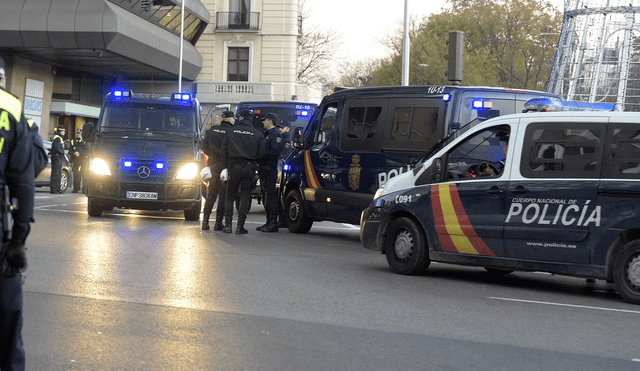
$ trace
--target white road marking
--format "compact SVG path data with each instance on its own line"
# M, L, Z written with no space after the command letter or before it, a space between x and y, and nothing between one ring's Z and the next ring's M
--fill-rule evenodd
M640 314L640 311L627 310L610 308L598 307L588 306L569 304L558 303L552 302L548 302L529 300L517 299L509 298L491 297L487 297L490 299L519 302L524 303L539 304L568 307L587 309L592 309L597 310L618 312L625 313Z

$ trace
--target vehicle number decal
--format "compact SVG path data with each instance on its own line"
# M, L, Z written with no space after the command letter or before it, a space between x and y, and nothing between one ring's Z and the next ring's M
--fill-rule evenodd
M395 197L395 202L398 203L410 203L412 199L412 196L410 195L399 195Z
M431 86L427 87L427 93L430 94L440 94L444 93L445 89L445 86Z

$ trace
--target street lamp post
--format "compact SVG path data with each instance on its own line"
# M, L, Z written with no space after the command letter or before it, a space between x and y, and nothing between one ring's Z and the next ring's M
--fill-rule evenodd
M402 63L402 67L401 86L409 86L409 70L410 58L409 29L409 23L408 0L405 0L404 17L404 31L403 40Z
M184 31L184 18L185 4L185 0L182 0L181 11L180 41L179 70L179 83L178 92L182 93L182 77L183 57L183 53Z

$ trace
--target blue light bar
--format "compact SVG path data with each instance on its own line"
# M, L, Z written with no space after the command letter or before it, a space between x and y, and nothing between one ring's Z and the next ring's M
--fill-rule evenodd
M492 101L485 100L479 99L477 99L472 102L472 108L475 109L479 110L484 109L491 109L492 107Z
M284 164L283 169L284 172L288 172L291 168L291 165L289 164Z
M118 99L131 98L132 94L131 90L115 90L111 92L114 99Z
M133 166L133 162L130 160L125 160L122 162L122 166L126 168L129 168Z
M620 108L614 104L606 103L592 103L572 101L565 101L555 98L543 97L545 98L535 98L531 99L525 103L525 110L528 111L544 112L563 111L620 111Z
M160 170L164 169L165 165L163 162L156 162L155 164L155 168L159 170Z
M191 94L187 93L173 93L171 97L172 100L176 100L181 101L186 103L190 103L192 99Z
M444 94L442 98L443 100L443 101L447 102L451 100L451 94Z

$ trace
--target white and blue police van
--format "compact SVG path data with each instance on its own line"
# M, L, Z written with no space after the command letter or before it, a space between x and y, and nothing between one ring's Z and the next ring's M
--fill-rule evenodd
M278 179L279 198L289 232L304 233L309 231L314 221L329 221L358 224L361 212L371 203L375 191L393 177L410 170L411 165L449 134L462 128L461 132L492 117L523 112L526 100L542 97L560 98L555 95L534 91L484 87L456 86L398 86L349 89L344 89L324 97L304 131L294 132L293 141L294 150L285 161Z
M622 299L640 305L640 113L616 112L614 105L608 105L609 111L574 111L572 105L551 99L537 99L527 107L527 111L556 111L517 114L491 119L467 131L406 173L393 178L377 190L373 202L361 215L361 243L368 249L383 252L390 267L399 274L419 274L425 272L431 261L487 268L489 272L542 271L562 275L613 281Z
M184 210L185 220L198 220L201 208L202 184L199 174L202 164L198 141L202 128L200 124L200 106L190 93L177 93L166 95L158 95L134 93L130 90L115 90L106 95L96 127L86 123L83 129L84 140L92 145L88 168L83 179L86 185L84 189L88 199L88 216L100 216L103 211L119 208L146 210Z

